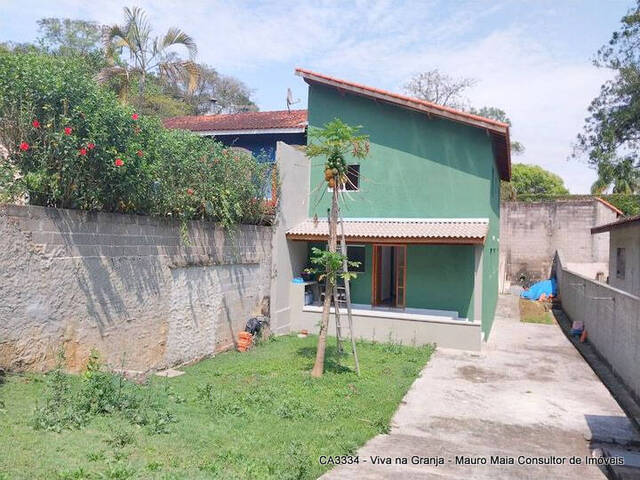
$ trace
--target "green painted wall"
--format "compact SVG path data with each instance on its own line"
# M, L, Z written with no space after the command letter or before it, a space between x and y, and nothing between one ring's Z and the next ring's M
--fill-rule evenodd
M409 307L425 308L457 311L460 317L467 318L473 318L474 257L473 247L469 246L443 245L408 245L407 250L407 281L406 302Z
M483 331L488 334L493 320L498 288L499 186L489 137L484 130L447 120L430 117L420 113L353 95L340 93L332 88L312 85L309 89L308 111L310 128L322 126L336 117L349 124L362 126L362 132L370 135L371 149L369 157L361 162L360 191L351 193L343 208L343 217L428 217L489 218L490 229L485 247L483 267ZM325 218L330 198L323 186L323 163L320 159L312 161L310 215ZM463 290L454 290L456 297L447 299L457 305L473 305ZM447 251L447 257L443 257L443 264L457 265L454 251ZM407 296L412 287L407 280Z

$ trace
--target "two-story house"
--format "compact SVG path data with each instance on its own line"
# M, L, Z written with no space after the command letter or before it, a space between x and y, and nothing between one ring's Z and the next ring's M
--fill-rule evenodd
M390 339L408 344L436 343L441 346L477 350L490 333L498 297L500 180L510 180L509 128L506 124L421 100L342 80L302 69L295 72L309 85L308 106L308 128L321 127L336 117L351 125L359 125L370 140L370 154L365 160L349 163L351 181L342 210L349 257L361 262L356 279L351 282L355 336L383 341ZM276 328L316 331L321 312L317 287L312 283L291 283L308 264L311 247L326 245L328 234L327 213L331 198L324 181L322 161L310 161L299 152L280 144L277 160L281 177L281 203L274 241L274 285L272 289L272 314Z

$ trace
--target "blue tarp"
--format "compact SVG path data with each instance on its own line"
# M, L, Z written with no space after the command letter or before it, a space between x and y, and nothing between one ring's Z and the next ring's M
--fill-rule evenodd
M543 293L548 297L550 295L557 296L557 284L555 278L552 279L541 281L534 284L526 290L523 291L520 296L523 298L531 300L538 300Z

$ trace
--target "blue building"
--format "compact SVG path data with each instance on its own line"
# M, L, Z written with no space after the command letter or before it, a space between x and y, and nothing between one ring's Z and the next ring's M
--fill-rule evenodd
M212 137L228 146L246 149L258 158L271 162L275 162L276 142L281 141L291 145L306 145L307 115L307 110L284 110L282 111L247 112L231 114L205 115L176 117L166 119L164 123L167 128L188 130L203 136Z

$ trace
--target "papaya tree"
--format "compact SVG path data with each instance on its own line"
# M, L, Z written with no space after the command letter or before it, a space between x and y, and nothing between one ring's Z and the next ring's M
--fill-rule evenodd
M329 216L329 238L327 253L315 252L313 261L321 270L321 277L325 282L325 294L315 362L311 375L317 378L323 374L327 335L331 303L331 299L337 280L341 277L348 281L348 273L344 271L339 271L345 260L342 254L337 251L337 229L339 210L340 192L345 190L345 186L349 181L347 174L347 156L358 159L363 159L369 154L369 143L368 136L359 134L361 127L348 125L339 119L335 119L320 128L310 129L309 136L309 143L306 149L307 157L312 158L321 158L325 159L324 170L324 178L331 192L331 204Z

